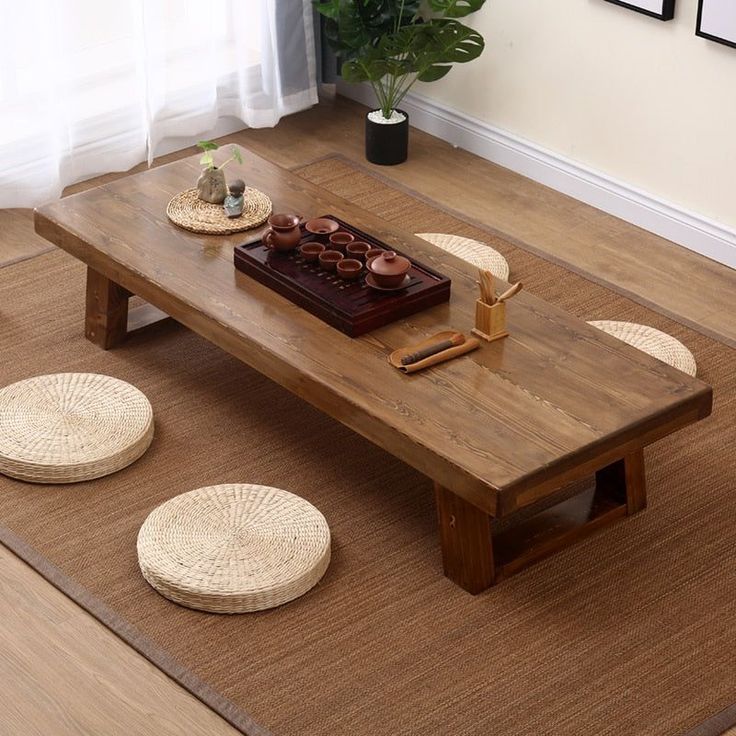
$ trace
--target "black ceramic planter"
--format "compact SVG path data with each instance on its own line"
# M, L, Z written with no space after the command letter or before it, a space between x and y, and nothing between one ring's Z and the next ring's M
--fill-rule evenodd
M408 151L409 121L408 114L401 110L396 110L405 116L403 121L391 124L373 123L366 115L365 146L366 157L370 162L381 165L393 165L402 163L407 159Z

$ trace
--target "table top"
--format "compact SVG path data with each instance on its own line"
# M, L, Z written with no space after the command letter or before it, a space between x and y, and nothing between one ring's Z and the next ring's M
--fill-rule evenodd
M276 212L291 212L310 217L331 212L449 276L453 280L451 301L357 338L348 337L232 267L234 247L253 235L207 236L180 230L166 219L166 204L175 194L194 185L200 171L196 156L118 180L44 206L36 210L36 231L109 278L137 294L219 346L490 514L501 516L527 504L584 469L593 470L711 413L711 387L621 342L524 290L507 304L508 338L488 344L464 357L408 377L387 364L387 353L442 330L453 329L468 334L474 323L477 271L470 265L252 153L244 152L244 163L229 170L229 177L239 177L270 195Z

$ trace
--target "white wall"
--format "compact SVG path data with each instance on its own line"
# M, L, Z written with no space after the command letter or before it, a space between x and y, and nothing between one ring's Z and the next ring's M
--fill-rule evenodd
M671 204L732 228L736 225L736 50L695 36L697 0L677 0L675 20L663 22L602 0L488 0L483 9L467 20L485 35L487 47L480 60L454 68L446 78L434 84L418 85L415 90L428 99L489 124Z

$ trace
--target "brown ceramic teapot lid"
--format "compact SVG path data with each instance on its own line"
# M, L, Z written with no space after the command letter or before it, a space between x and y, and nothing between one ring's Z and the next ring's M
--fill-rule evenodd
M397 254L392 251L385 251L380 255L372 259L369 264L369 269L376 274L390 276L397 276L407 272L411 266L411 262L406 258Z

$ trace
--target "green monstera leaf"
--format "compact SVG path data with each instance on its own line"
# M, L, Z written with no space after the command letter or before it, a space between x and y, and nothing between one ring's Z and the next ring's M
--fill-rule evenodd
M439 20L423 30L423 35L426 39L422 49L417 54L416 64L417 80L424 82L430 82L438 80L447 74L454 63L466 63L479 57L484 48L484 39L480 33L454 20Z
M376 45L378 39L413 21L419 13L421 0L337 0L320 0L313 5L327 20L325 24L325 34L332 49L341 57L350 58L363 48Z
M480 9L486 0L429 0L429 4L433 12L441 13L446 18L457 18L466 16Z

